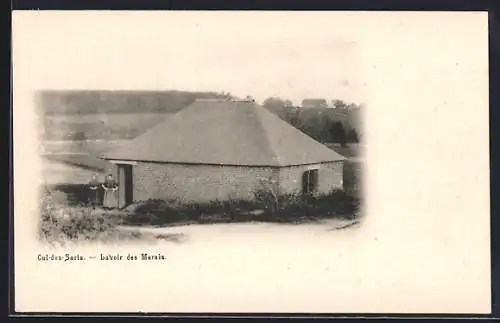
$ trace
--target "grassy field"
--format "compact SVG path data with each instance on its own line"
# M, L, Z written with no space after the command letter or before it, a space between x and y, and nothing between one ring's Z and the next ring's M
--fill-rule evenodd
M41 145L41 150L42 154L53 155L89 155L98 156L103 153L121 145L126 143L128 140L99 140L77 141L68 140L64 141L43 141Z
M168 113L122 113L118 114L98 114L68 115L64 114L58 115L51 115L41 116L39 120L41 137L48 140L70 140L78 136L84 135L86 139L91 139L95 140L100 139L111 140L128 139L133 138L143 133L155 125L163 121Z
M358 221L360 217L360 200L350 196L341 190L318 196L279 195L278 200L269 194L257 194L254 200L239 200L215 201L203 203L185 202L181 200L150 200L134 204L122 210L105 210L90 204L91 198L85 185L61 185L57 187L47 187L42 192L40 210L41 215L40 238L50 243L72 241L101 241L140 238L141 234L136 230L124 232L119 227L136 228L146 226L160 227L193 224L245 223L254 222L293 224L309 223L334 219L350 222ZM85 202L85 194L89 200Z
M105 172L103 170L99 170L93 169L87 166L83 167L70 164L58 161L57 160L45 159L42 164L42 177L44 184L49 186L56 185L63 185L67 184L72 185L80 185L87 184L91 178L95 174L102 174Z
M87 183L93 174L102 175L106 173L116 173L113 165L99 158L100 154L124 142L100 141L77 142L75 141L62 141L60 142L46 142L42 143L42 154L44 162L44 178L47 183L68 184L78 184Z

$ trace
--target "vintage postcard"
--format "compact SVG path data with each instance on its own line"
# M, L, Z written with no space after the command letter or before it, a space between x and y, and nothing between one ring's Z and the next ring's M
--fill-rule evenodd
M13 16L13 81L15 308L16 312L99 313L323 313L487 313L491 312L488 110L488 37L487 12L404 12L126 11L14 11Z

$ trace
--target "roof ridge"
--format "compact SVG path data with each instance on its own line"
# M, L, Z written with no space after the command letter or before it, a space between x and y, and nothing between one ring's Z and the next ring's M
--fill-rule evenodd
M255 103L237 102L198 102L167 116L162 122L130 141L103 154L103 159L122 159L142 161L152 161L176 163L186 163L248 166L253 165L276 167L316 163L344 159L342 156L307 135L261 105Z
M257 116L258 121L264 131L265 135L264 136L271 150L274 157L273 157L276 161L279 166L283 166L283 161L281 160L279 155L276 152L277 150L273 143L269 138L270 134L267 128L264 124L262 120L262 116L260 110L258 109L266 109L256 104L255 104L253 109L255 112Z

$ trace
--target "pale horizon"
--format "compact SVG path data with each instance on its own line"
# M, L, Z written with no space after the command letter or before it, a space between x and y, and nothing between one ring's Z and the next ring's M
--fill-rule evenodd
M29 35L21 33L14 39L19 42L29 41L28 45L31 64L46 67L33 76L45 84L45 90L168 90L228 92L239 97L253 96L259 104L270 96L292 101L296 106L305 98L323 98L330 102L337 99L350 103L364 103L364 83L360 80L357 40L347 34L342 26L344 20L352 24L352 19L346 20L347 13L310 14L238 12L227 14L205 12L179 13L166 12L154 14L148 12L148 21L141 20L140 30L132 23L144 13L78 12L55 14L17 12L13 19L15 27L16 16L31 20L37 28L29 29ZM45 77L55 71L64 74L59 77ZM267 28L252 28L254 22Z

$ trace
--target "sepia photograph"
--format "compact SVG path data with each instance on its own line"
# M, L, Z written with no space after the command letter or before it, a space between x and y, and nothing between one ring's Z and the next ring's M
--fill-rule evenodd
M40 121L41 155L44 161L43 184L41 191L40 237L46 242L86 241L96 239L135 239L154 235L158 239L178 239L170 227L192 226L210 234L220 234L220 230L238 230L243 223L245 230L254 230L257 236L262 229L261 223L289 224L320 223L325 229L338 230L358 225L361 217L362 196L361 183L362 176L361 103L347 103L340 99L304 98L294 105L289 99L270 97L260 102L250 96L242 98L223 92L197 92L195 88L191 91L170 90L153 92L125 91L43 91L36 94ZM206 224L220 225L199 227Z
M480 12L133 11L38 11L13 11L12 42L13 74L15 309L18 313L193 313L246 315L272 313L290 314L391 313L488 313L491 309L488 113L488 14Z

